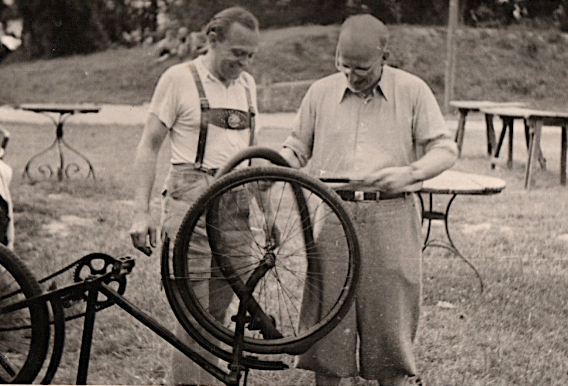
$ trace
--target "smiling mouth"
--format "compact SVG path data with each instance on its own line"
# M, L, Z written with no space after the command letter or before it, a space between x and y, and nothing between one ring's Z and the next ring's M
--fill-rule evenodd
M236 63L232 65L231 64L231 68L236 71L240 71L239 72L244 70L244 66L243 66L238 63Z

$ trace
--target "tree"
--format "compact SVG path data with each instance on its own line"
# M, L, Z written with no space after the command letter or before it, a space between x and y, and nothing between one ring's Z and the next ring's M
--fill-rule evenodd
M15 3L23 20L23 26L24 48L31 57L54 57L68 55L89 53L108 47L108 38L100 23L96 10L92 5L98 1L86 0L16 0Z

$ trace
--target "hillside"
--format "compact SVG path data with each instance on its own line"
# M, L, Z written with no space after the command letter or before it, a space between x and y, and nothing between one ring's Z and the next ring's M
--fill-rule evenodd
M458 54L454 99L487 99L499 101L523 101L540 108L568 110L568 99L565 91L568 87L568 35L554 30L530 31L517 26L506 29L483 29L461 28L457 33ZM0 105L28 102L87 102L125 104L141 104L149 101L155 82L166 67L176 63L175 59L157 64L149 48L119 48L89 55L21 63L5 63L0 66ZM307 26L263 31L261 48L251 70L260 85L260 109L266 111L295 110L309 82L296 82L316 79L334 71L334 53L338 26ZM446 49L446 33L444 28L395 25L391 27L391 56L389 63L421 76L433 89L440 102L443 98ZM268 89L267 85L279 82L295 82Z

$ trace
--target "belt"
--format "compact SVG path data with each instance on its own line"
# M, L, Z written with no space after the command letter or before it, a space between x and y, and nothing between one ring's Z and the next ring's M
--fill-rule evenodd
M190 170L191 167L194 170L207 174L214 177L218 170L218 168L205 168L192 163L173 163L172 165L175 167L180 167L179 171Z
M201 167L195 167L195 170L205 173L211 176L215 176L218 170L218 168L214 168L210 169Z
M387 200L391 199L404 198L412 193L406 192L393 193L375 192L360 191L344 190L337 190L336 192L342 200L347 201L376 201Z

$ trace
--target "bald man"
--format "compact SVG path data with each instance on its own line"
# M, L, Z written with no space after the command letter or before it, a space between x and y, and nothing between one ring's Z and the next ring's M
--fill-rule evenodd
M296 117L291 134L284 143L281 153L294 168L307 166L307 173L320 178L349 178L352 182L335 190L344 199L356 226L362 249L362 277L354 306L342 322L327 336L298 358L297 367L316 371L316 385L337 385L343 377L359 376L371 380L377 380L381 386L420 384L413 352L413 344L417 331L421 300L421 267L422 239L419 206L416 195L423 181L439 174L453 165L457 158L457 149L433 93L426 83L414 75L386 65L388 30L381 21L370 15L358 15L347 19L341 27L335 62L338 72L315 82L307 92ZM319 300L324 307L304 303L304 310L325 309L339 285L335 280L333 270L325 270L324 292ZM325 223L318 239L321 256L333 255L334 224Z

